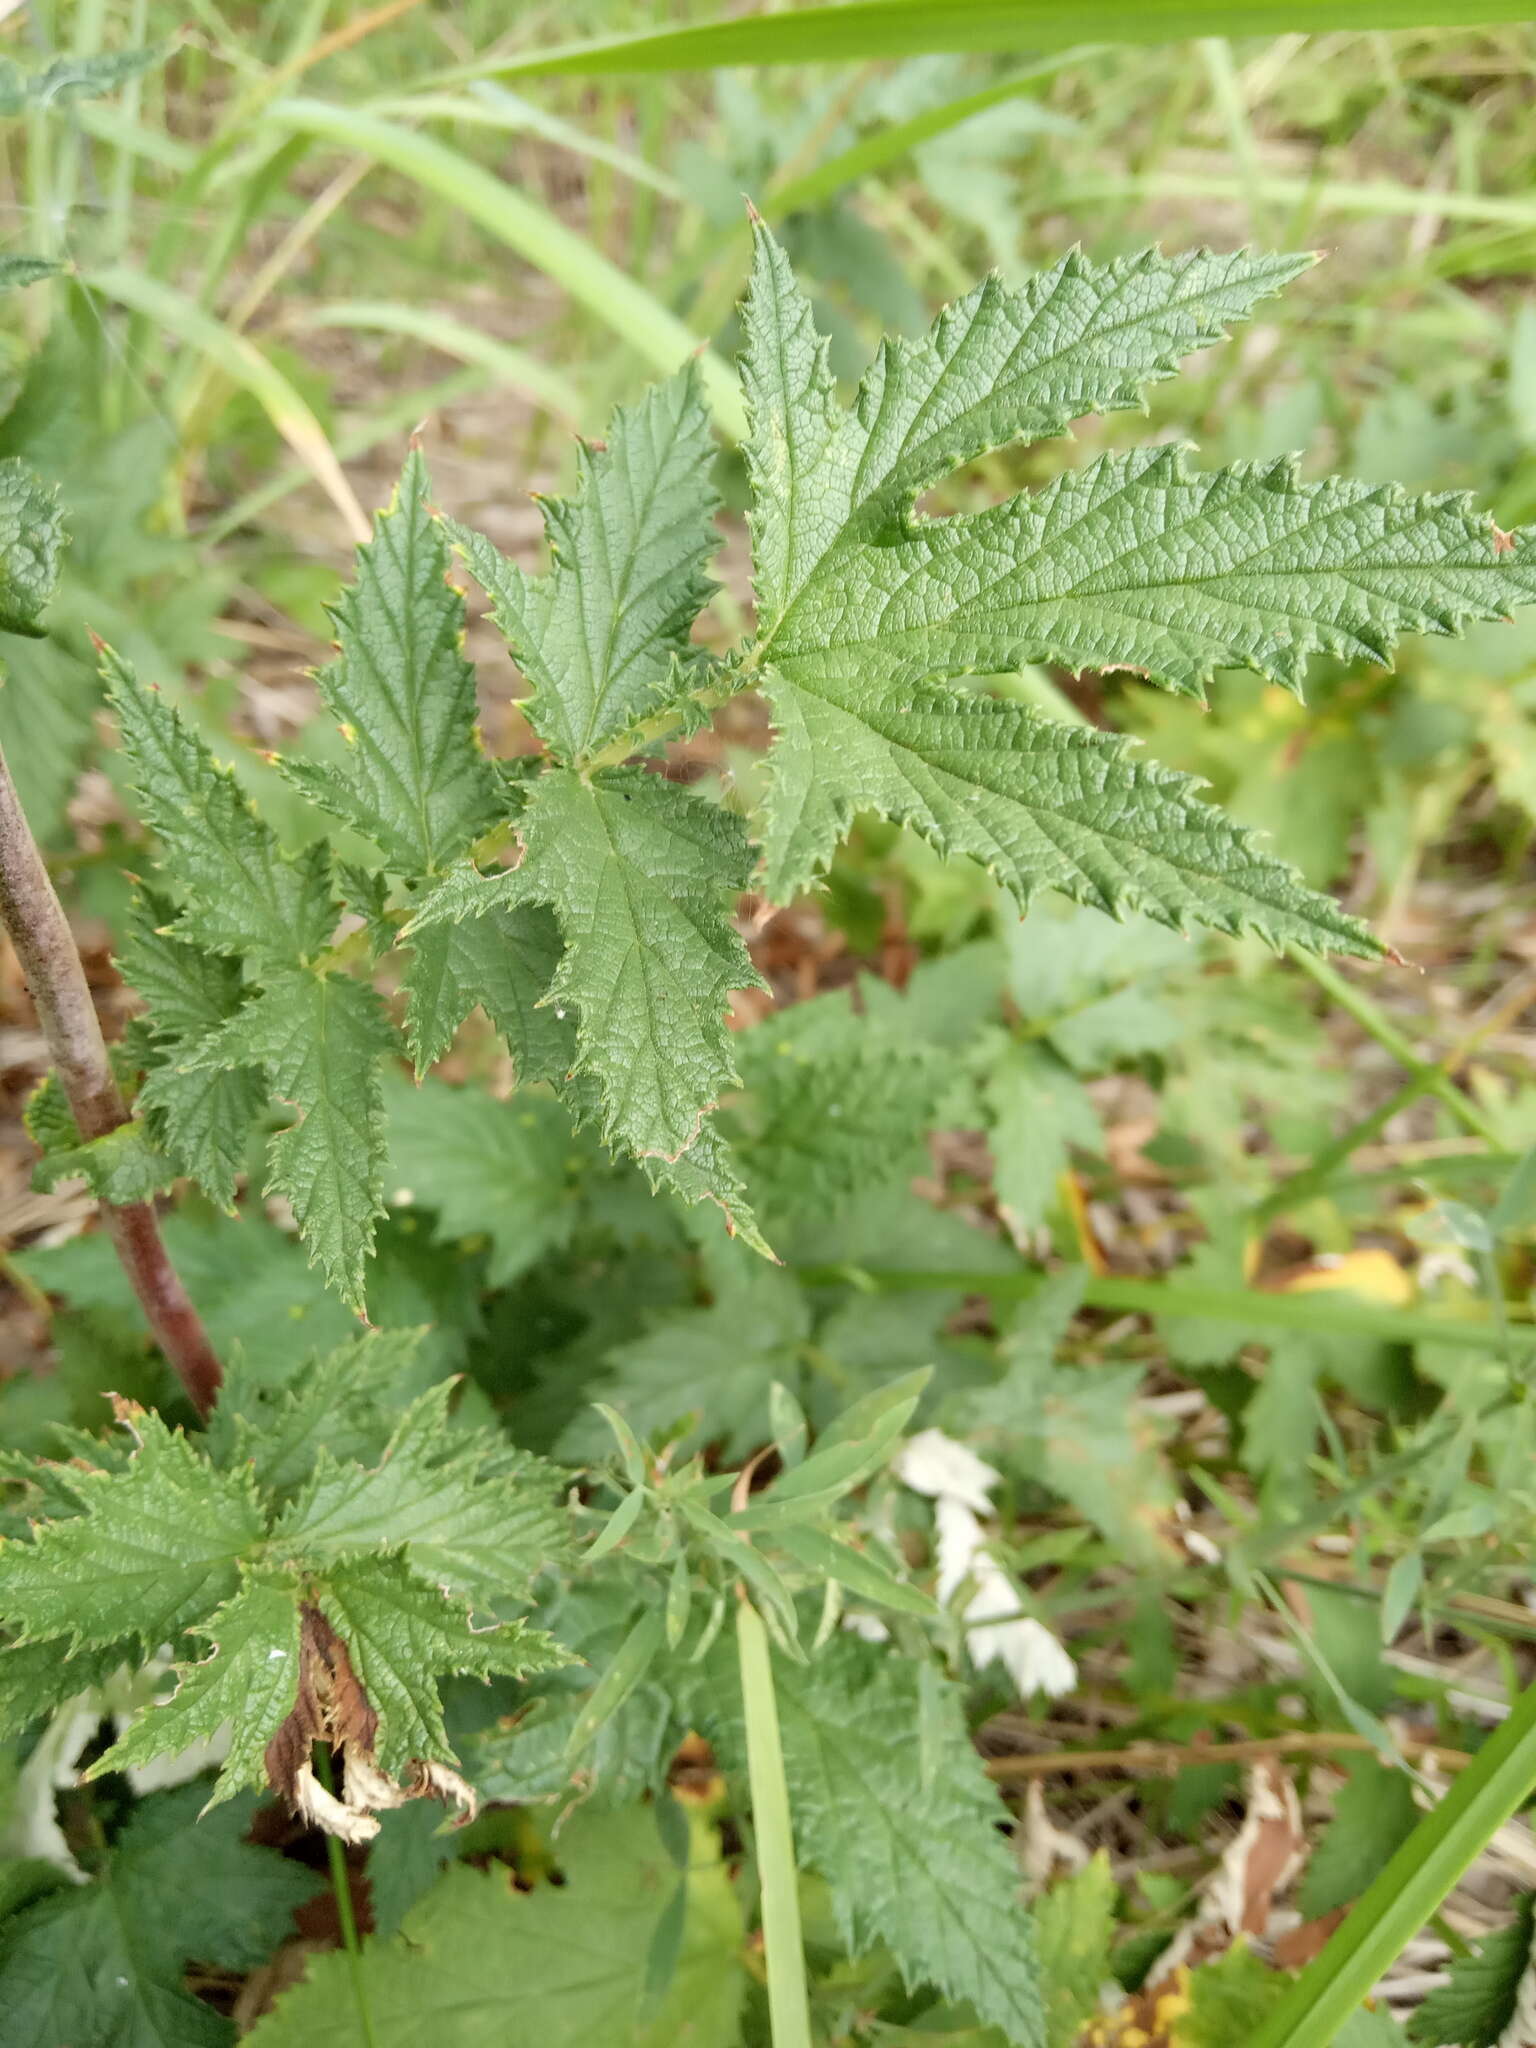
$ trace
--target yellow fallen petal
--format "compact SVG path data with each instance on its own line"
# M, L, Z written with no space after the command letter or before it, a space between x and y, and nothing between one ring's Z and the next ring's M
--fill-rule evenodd
M1281 1292L1344 1291L1382 1305L1405 1306L1415 1298L1412 1277L1389 1252L1381 1248L1366 1248L1333 1257L1308 1268L1287 1281Z

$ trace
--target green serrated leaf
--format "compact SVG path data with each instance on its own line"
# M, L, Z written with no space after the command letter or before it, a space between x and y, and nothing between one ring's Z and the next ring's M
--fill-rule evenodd
M262 1537L264 1521L246 1475L216 1472L183 1435L149 1414L136 1413L128 1423L140 1446L123 1472L81 1472L70 1480L86 1511L72 1519L47 1523L30 1540L0 1543L0 1618L28 1642L61 1636L77 1647L105 1646L134 1635L149 1652L206 1615L238 1588L237 1561Z
M55 1072L48 1072L28 1097L23 1113L23 1124L29 1136L45 1156L73 1148L80 1143L79 1132L61 1082Z
M117 715L125 747L132 760L145 816L161 838L165 870L185 893L175 930L216 953L249 955L264 966L281 969L318 954L328 943L337 918L325 847L317 844L291 860L282 853L274 834L258 817L231 773L223 769L159 690L141 685L129 664L107 649L102 660L108 699Z
M385 872L368 868L360 864L338 859L334 865L337 886L348 910L361 919L369 949L375 958L392 949L397 937L396 921L390 914L392 887L389 876Z
M191 942L173 930L177 906L159 891L142 886L133 899L122 944L117 948L117 963L124 977L149 1005L149 1024L156 1041L180 1045L195 1044L221 1028L239 1008L249 993L240 961Z
M386 1150L379 1058L397 1047L380 1000L370 987L345 977L298 971L271 976L267 986L197 1056L197 1065L217 1070L258 1066L265 1070L275 1093L298 1108L299 1120L272 1140L269 1190L289 1200L311 1259L349 1306L362 1310L365 1268L381 1214Z
M190 1632L208 1640L207 1656L175 1666L176 1689L169 1698L144 1710L86 1775L92 1777L145 1764L160 1756L177 1753L229 1726L230 1746L209 1801L214 1806L244 1789L261 1789L266 1785L265 1748L293 1707L299 1686L300 1633L298 1585L291 1576L259 1570L247 1574L239 1591Z
M499 1439L455 1430L447 1414L453 1383L443 1381L408 1408L376 1466L344 1462L322 1449L307 1487L278 1523L273 1538L287 1553L323 1569L337 1560L387 1548L400 1550L420 1577L485 1605L526 1597L532 1579L570 1547L566 1516L558 1501L558 1477L540 1460L505 1447Z
M47 1153L34 1167L33 1185L48 1190L66 1179L82 1178L99 1201L122 1206L146 1201L169 1186L176 1176L176 1166L157 1147L144 1122L132 1120L94 1140Z
M250 992L239 961L191 943L170 929L176 913L174 903L146 888L135 899L118 961L124 975L151 1006L145 1024L154 1057L136 1106L176 1171L188 1174L222 1207L231 1207L254 1124L267 1105L268 1092L260 1071L250 1067L218 1071L188 1068L187 1059L234 1016Z
M749 1185L770 1220L791 1217L811 1224L838 1213L852 1198L874 1187L908 1179L923 1167L925 1140L949 1077L944 1062L908 1035L857 1015L842 992L806 1001L738 1036L736 1050L747 1096L733 1105L728 1120Z
M1298 1895L1299 1908L1308 1919L1319 1917L1356 1901L1414 1829L1420 1817L1414 1801L1412 1783L1406 1770L1393 1770L1368 1757L1354 1764L1334 1806L1333 1816L1309 1860Z
M402 983L406 998L405 1034L419 1077L446 1053L459 1026L478 1004L507 1042L520 1084L562 1081L575 1060L575 1021L543 1002L560 961L561 944L553 913L543 904L514 904L484 909L480 914L420 924L412 935L410 962Z
M591 1383L591 1393L613 1407L642 1439L662 1437L676 1444L675 1456L714 1441L728 1459L758 1448L767 1436L769 1391L776 1380L793 1384L799 1377L799 1348L809 1336L810 1318L803 1290L783 1271L751 1260L721 1264L710 1306L665 1314L641 1335L608 1353L603 1373ZM579 1415L559 1442L560 1454L575 1458L602 1457L611 1447L606 1429L590 1414Z
M776 1262L776 1255L762 1234L749 1201L735 1152L713 1123L706 1121L695 1143L675 1161L653 1156L642 1158L641 1166L654 1191L669 1193L691 1207L707 1200L719 1208L724 1216L729 1236L737 1236L760 1256Z
M213 1460L234 1469L245 1465L262 1491L282 1501L309 1480L322 1446L338 1460L369 1464L381 1457L398 1423L403 1391L420 1382L423 1329L371 1330L306 1363L285 1382L273 1386L248 1369L243 1353L232 1359L204 1440Z
M429 510L427 469L418 450L409 454L393 503L375 519L372 540L357 550L355 579L333 612L340 657L316 675L323 702L340 723L349 751L341 768L289 761L286 770L314 800L376 842L392 866L411 876L433 875L459 856L499 815L495 776L476 739L474 671L463 655L464 602L446 579L450 553L442 526Z
M391 1202L435 1211L440 1238L489 1240L488 1280L503 1287L570 1238L577 1216L572 1170L584 1153L561 1107L543 1097L518 1095L506 1103L490 1098L480 1089L427 1081L415 1088L407 1079L388 1076L384 1093L389 1135L389 1187Z
M156 1006L154 1017L137 1022L139 1055L152 1063L136 1102L137 1120L83 1145L59 1082L51 1075L35 1091L26 1111L26 1126L45 1156L34 1172L34 1185L51 1188L62 1178L82 1177L100 1200L120 1205L148 1199L186 1172L227 1208L231 1203L250 1128L268 1098L259 1075L245 1069L228 1074L188 1073L173 1062L219 1027L237 1009L245 991L238 963L209 953L158 928L175 913L170 903L147 892L135 901L119 963Z
M749 861L740 821L670 783L637 769L619 769L586 781L569 771L554 771L536 785L522 824L527 856L503 882L508 897L550 903L567 948L545 1001L577 1012L577 1067L601 1085L604 1137L629 1151L674 1159L695 1144L706 1113L736 1078L724 1016L732 990L762 985L729 918L731 893L745 886Z
M759 225L745 356L760 636L748 663L765 677L781 728L767 832L771 886L780 894L811 880L858 805L909 818L943 849L976 853L1025 896L1052 866L1053 882L1115 906L1143 901L1173 921L1206 916L1225 929L1257 928L1275 940L1371 950L1363 932L1221 826L1214 863L1235 885L1211 902L1207 866L1188 878L1125 870L1125 819L1147 802L1186 859L1199 832L1158 771L1131 771L1114 745L1091 733L1064 749L1031 713L933 688L935 678L1004 673L1037 661L1067 668L1125 667L1197 695L1216 668L1242 666L1296 687L1312 652L1385 662L1403 631L1451 632L1536 595L1536 546L1503 538L1459 499L1423 499L1348 481L1303 486L1289 463L1196 474L1173 447L1113 456L977 514L919 521L913 499L958 461L1037 428L1029 353L1054 337L1049 317L1034 334L1000 289L976 294L913 350L887 349L844 414L810 312L781 250ZM1144 367L1139 345L1104 373L1089 340L1079 383L1054 359L1045 382L1065 376L1060 402L1122 403ZM1072 796L1064 819L1052 807L1064 788L1088 796L1089 762L1099 771L1103 844ZM1161 258L1141 258L1140 290L1157 277L1178 296ZM1045 804L1037 841L1022 822L1032 795Z
M1053 1885L1033 1906L1034 1935L1046 2012L1045 2048L1078 2048L1085 2027L1102 2012L1100 1991L1111 1977L1110 1959L1115 1937L1118 1888L1111 1873L1108 1856L1101 1850L1082 1868Z
M69 1701L103 1683L122 1667L140 1661L142 1647L130 1636L95 1648L69 1654L58 1640L0 1646L0 1738L11 1738L32 1724L44 1720ZM5 1553L0 1549L0 1569Z
M220 1207L231 1209L245 1163L251 1132L268 1103L269 1091L259 1070L239 1066L226 1071L186 1070L168 1064L154 1069L147 1077L136 1105L146 1119L173 1172L188 1174Z
M205 1788L195 1784L145 1800L113 1846L104 1875L89 1885L68 1888L5 1923L0 1932L0 2007L10 2048L225 2048L234 2041L232 2024L187 1989L184 1976L191 1961L238 1973L253 1970L294 1930L293 1913L319 1890L323 1881L289 1858L246 1843L251 1804L243 1800L198 1823Z
M1015 1234L1037 1229L1057 1199L1057 1182L1069 1163L1069 1146L1096 1152L1102 1149L1103 1133L1090 1098L1066 1066L1039 1047L1012 1043L985 1077L984 1096L991 1119L989 1143L994 1163L994 1184L1000 1208Z
M379 1768L393 1778L404 1778L413 1759L455 1762L445 1734L437 1682L439 1675L464 1674L485 1678L499 1672L516 1678L559 1664L567 1655L547 1635L511 1621L480 1630L471 1625L469 1609L411 1570L400 1556L368 1556L332 1567L316 1597L327 1620L346 1644L355 1673L378 1716L375 1754Z
M672 1977L659 2006L641 2018L650 1960L660 1923L676 1893L678 1876L649 1807L635 1806L608 1813L576 1812L562 1829L554 1847L563 1881L519 1892L501 1865L484 1872L456 1866L404 1919L399 1939L365 1945L360 1975L372 2030L360 2018L346 1959L339 1953L312 1957L303 1983L286 1993L250 2037L253 2048L371 2048L429 2039L439 2048L474 2048L523 2040L556 2048L736 2048L747 1979L741 1965L742 1921L716 1835L705 1824L693 1828L688 1860L686 1917Z
M1435 2048L1495 2048L1518 2037L1522 1984L1533 1972L1533 1918L1536 1902L1529 1893L1518 1901L1515 1924L1487 1937L1474 1953L1453 1959L1447 1983L1431 1991L1408 2022L1408 2038L1415 2043L1435 2044Z
M1306 886L1289 866L1263 851L1257 838L1199 798L1197 781L1151 761L1136 760L1126 737L1054 722L1016 704L916 684L895 695L887 678L860 680L818 676L798 683L773 672L765 684L778 729L765 845L768 889L778 898L792 894L823 870L857 810L872 811L910 825L945 855L970 854L1007 887L1024 909L1041 889L1054 889L1117 916L1139 911L1181 930L1202 923L1236 934L1253 930L1270 942L1375 955L1383 950L1364 925Z
M851 415L843 415L807 308L781 251L760 225L747 319L746 383L753 413L749 453L757 505L761 647L785 673L905 686L940 675L1005 673L1035 661L1070 668L1131 665L1174 688L1198 692L1216 668L1243 666L1295 686L1312 652L1383 662L1403 631L1455 631L1470 619L1498 617L1536 588L1531 548L1501 549L1492 527L1458 498L1410 500L1397 491L1339 480L1302 486L1289 462L1190 474L1177 447L1114 455L976 515L914 522L914 496L948 471L949 446L920 439L933 394L892 392L886 358L870 373ZM967 456L1005 439L1009 411L986 365L988 341L1005 345L1008 323L998 300L978 306L948 374L977 408ZM1032 431L1027 412L1013 432Z
M0 632L40 638L39 615L53 594L66 537L56 493L42 483L20 459L12 457L0 462Z
M696 367L692 364L634 404L616 410L603 445L578 444L579 487L575 497L541 501L553 563L547 575L532 579L503 559L483 537L453 525L452 538L492 601L493 614L533 687L527 716L559 760L580 763L653 711L685 694L693 679L683 662L691 624L713 588L703 570L719 539L713 524L717 503L709 475L714 450Z
M1180 356L1222 339L1226 328L1310 266L1310 256L1192 253L1169 258L1151 250L1101 267L1074 251L1015 291L992 276L947 309L922 339L884 341L849 419L833 404L825 350L785 257L766 230L759 230L743 373L754 426L749 448L758 508L753 547L759 592L771 616L783 610L819 566L821 549L845 525L863 536L905 526L915 497L974 458L1010 442L1056 436L1082 415L1137 405L1143 385L1174 375ZM796 493L814 479L814 521L797 514Z
M800 1859L827 1879L842 1935L856 1955L881 1942L894 1954L908 1985L931 1984L953 1999L965 1999L1012 2043L1035 2044L1041 2036L1040 1990L1028 1920L1019 1899L1018 1873L996 1826L1001 1808L969 1741L958 1688L943 1682L928 1702L915 1664L845 1639L830 1642L805 1669L776 1658L775 1676L784 1759ZM724 1679L701 1690L699 1712L733 1772L745 1769L742 1730Z

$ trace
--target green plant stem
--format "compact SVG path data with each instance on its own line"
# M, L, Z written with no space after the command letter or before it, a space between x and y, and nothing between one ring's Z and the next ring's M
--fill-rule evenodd
M1250 2043L1250 2048L1326 2048L1408 1942L1430 1919L1492 1837L1519 1809L1536 1785L1536 1688L1521 1693L1508 1719L1487 1741L1436 1809L1415 1829Z
M1373 1001L1324 961L1293 947L1287 949L1290 958L1385 1050L1404 1067L1415 1082L1442 1102L1464 1129L1498 1148L1504 1142L1501 1134L1468 1097L1456 1086L1442 1066L1421 1060L1409 1041Z
M767 1632L752 1603L742 1596L738 1601L737 1634L750 1789L761 1891L761 1908L773 2048L811 2048L812 2040L792 1826Z
M337 1836L326 1832L327 1858L343 1946L348 1958L349 1971L362 2034L367 2048L378 2048L363 1974L361 1945L357 1927L344 1846ZM320 1743L315 1750L317 1776L328 1793L335 1795L334 1775L328 1746Z
M4 756L0 752L0 915L14 947L55 1068L82 1140L97 1140L131 1121L114 1076L76 943L23 811ZM202 1323L168 1255L152 1203L102 1204L103 1220L152 1333L200 1415L210 1412L222 1380L221 1367Z
M704 688L691 693L685 705L669 707L638 723L606 746L581 762L582 773L589 775L609 767L616 766L668 736L683 725L686 711L692 708L714 710L752 684L745 673L731 684Z
M1423 1071L1415 1074L1375 1110L1318 1151L1308 1165L1287 1177L1267 1194L1252 1211L1255 1220L1266 1221L1295 1208L1326 1187L1339 1167L1343 1166L1355 1152L1380 1134L1392 1119L1429 1090ZM1441 1071L1449 1072L1449 1065L1442 1064Z
M1424 1311L1375 1307L1345 1294L1277 1293L1245 1288L1227 1289L1113 1275L1089 1275L1084 1287L1084 1305L1120 1312L1216 1321L1252 1327L1259 1342L1266 1328L1349 1334L1391 1342L1430 1342L1487 1350L1498 1338L1493 1318L1451 1318ZM873 1292L949 1291L1008 1299L1029 1299L1044 1283L1045 1274L1022 1269L1013 1271L892 1269L878 1270L844 1266L804 1266L795 1270L805 1286L848 1284ZM1506 1304L1511 1321L1529 1323L1531 1316L1524 1304Z
M1452 1083L1458 1070L1487 1035L1528 999L1529 982L1523 977L1516 983L1513 995L1502 1002L1492 1016L1486 1016L1431 1067L1420 1064L1400 1088L1379 1107L1321 1149L1302 1167L1274 1187L1255 1208L1255 1219L1266 1220L1298 1205L1326 1186L1337 1171L1358 1150L1382 1132L1393 1118L1429 1091L1435 1074ZM1512 1162L1498 1139L1489 1165ZM1458 1101L1468 1100L1458 1092Z

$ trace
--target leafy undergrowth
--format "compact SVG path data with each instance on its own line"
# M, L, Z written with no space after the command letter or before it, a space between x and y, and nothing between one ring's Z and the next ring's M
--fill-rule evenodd
M1305 481L1266 457L1211 472L1166 449L1104 453L997 504L998 464L1092 408L1118 411L1302 266L1272 257L1069 259L1014 293L984 285L921 339L888 347L850 410L781 247L764 231L746 327L757 633L728 654L695 625L717 528L709 431L693 373L624 409L544 516L551 558L525 566L437 512L419 453L361 555L317 689L345 742L284 756L291 787L256 810L176 704L111 655L104 666L142 821L115 958L140 997L120 1054L136 1120L83 1146L56 1083L31 1101L40 1182L123 1201L175 1187L165 1234L228 1372L206 1429L149 1347L105 1234L53 1232L14 1272L51 1315L56 1371L5 1382L2 1716L13 1731L0 1873L0 2009L21 2048L214 2043L766 2042L777 1967L761 1717L732 1643L744 1600L768 1628L816 2042L1203 2048L1248 2040L1509 1709L1529 1636L1531 1094L1516 1026L1532 960L1529 892L1500 884L1529 829L1529 743L1516 695L1447 681L1518 678L1530 640L1494 623L1386 682L1394 638L1489 619L1533 591L1529 555L1456 500ZM1529 1831L1506 1823L1338 2040L1509 2048L1530 2028ZM480 747L457 559L468 564L527 681L530 750L492 761ZM1395 945L1435 971L1436 1008L1403 970L1345 977L1272 959L1261 943L1373 954L1371 869L1353 868L1360 810ZM1304 873L1233 823L1162 761L1202 773ZM775 733L767 765L736 745L753 688ZM1418 893L1413 868L1453 813L1455 846Z

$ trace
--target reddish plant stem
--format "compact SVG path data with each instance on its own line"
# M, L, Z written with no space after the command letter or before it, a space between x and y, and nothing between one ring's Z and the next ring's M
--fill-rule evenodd
M14 947L58 1076L83 1140L98 1139L130 1120L114 1076L76 943L21 806L4 755L0 751L0 915ZM167 1253L154 1206L145 1202L102 1207L109 1234L154 1336L201 1416L211 1411L222 1379L222 1369L201 1321Z

